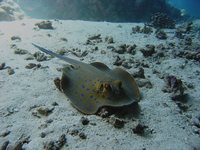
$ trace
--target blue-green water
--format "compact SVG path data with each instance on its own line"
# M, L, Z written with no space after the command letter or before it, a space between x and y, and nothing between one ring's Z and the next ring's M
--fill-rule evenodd
M200 0L169 0L169 3L176 7L177 8L186 10L185 11L185 12L192 16L194 16L200 18Z

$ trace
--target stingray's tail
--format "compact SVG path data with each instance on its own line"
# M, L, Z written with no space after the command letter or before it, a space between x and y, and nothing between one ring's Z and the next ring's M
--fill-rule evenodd
M76 65L80 63L79 61L66 57L65 57L53 52L52 51L39 46L33 43L31 44L33 45L40 50L45 53L58 58L67 62L73 65Z

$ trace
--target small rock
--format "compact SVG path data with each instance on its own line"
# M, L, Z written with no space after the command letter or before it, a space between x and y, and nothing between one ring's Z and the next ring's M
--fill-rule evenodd
M61 38L62 41L68 42L69 41L65 38Z
M117 25L118 28L122 28L122 25L118 24L120 25Z
M52 35L48 33L47 35L48 37L52 37Z
M43 138L45 138L46 134L47 133L43 132L41 134L40 132L40 137Z
M131 64L129 62L125 61L123 63L122 61L122 66L127 69L128 69L132 68Z
M97 40L101 39L101 34L96 34L98 35L95 35L88 37L88 40Z
M97 115L98 115L103 118L106 118L110 116L110 113L107 107L102 107L102 109L101 107L97 113Z
M110 118L112 119L111 122L115 128L116 128L120 129L124 127L125 121L117 118Z
M70 131L68 131L69 134L73 136L77 136L79 134L79 130L77 129L73 129Z
M179 51L176 55L176 56L185 58L189 60L191 60L200 61L200 53L198 52L194 52L185 50L183 51Z
M109 36L108 35L105 39L105 41L109 44L115 43L114 42L113 37Z
M156 48L159 50L165 50L167 48L163 45L165 44L159 44L159 46L158 44Z
M97 51L99 50L98 46L95 46L94 50Z
M196 87L191 83L188 83L187 86L188 88L193 89Z
M37 26L38 26L39 29L54 29L52 25L52 22L50 21L43 21L39 23L34 24Z
M141 135L144 134L145 129L149 127L140 123L138 123L138 125L136 127L132 129L133 131L133 133Z
M44 55L46 54L39 52L34 53L33 55L37 61L41 62L42 61L46 61L47 60L47 56Z
M44 122L48 124L49 124L53 122L53 120L51 119L49 119Z
M187 104L180 102L177 101L176 103L178 107L179 107L181 111L186 112L189 108L189 106ZM178 99L176 98L171 98L174 99Z
M139 71L135 72L131 75L133 75L133 77L138 78L145 78L144 71L145 70L141 67L140 66Z
M180 38L178 39L183 39L184 37L183 32L181 30L177 29L175 33L175 37Z
M91 40L87 40L85 44L88 45L95 45Z
M123 44L119 46L115 49L113 49L113 51L119 54L124 54L126 51L126 44Z
M127 50L126 48L127 53L134 55L136 51L135 52L135 48L138 47L134 44L135 45L131 45L127 46Z
M53 108L50 109L45 107L41 107L37 109L37 111L40 115L44 116L48 116L51 112L52 114L52 111L55 109Z
M105 50L101 50L101 54L106 54L106 51Z
M0 66L0 70L3 70L5 67L5 63L1 63Z
M114 50L113 49L115 49L115 47L111 45L109 45L108 44L107 49L111 49L113 52Z
M12 44L11 43L10 48L15 49L17 49L17 45L16 44Z
M56 87L56 89L57 87L59 91L62 91L60 81L61 83L60 77L59 79L58 77L54 79L54 83Z
M89 123L89 122L88 118L85 117L81 117L81 120L80 120L83 125L88 125Z
M88 53L88 51L86 50L82 52L81 57L85 57Z
M192 45L192 38L188 37L186 37L185 40L185 45L190 45L188 46Z
M154 31L153 30L152 28L147 26L148 25L144 25L144 27L142 28L139 26L133 27L132 29L132 33L139 33L150 34Z
M118 55L114 63L112 64L118 66L122 65L123 61L126 61L123 59L121 59Z
M150 44L146 45L146 48L145 49L141 49L142 54L143 52L144 57L148 57L153 55L155 52L156 54L155 47L154 45L148 45Z
M53 106L58 106L58 103L57 102L53 102L52 105Z
M37 66L38 65L34 63L30 63L24 67L27 69L31 69Z
M192 120L192 125L198 127L196 128L200 128L200 119L196 117Z
M165 79L166 84L163 88L162 91L165 92L173 93L172 98L176 98L175 99L179 97L183 97L184 93L184 89L183 84L181 80L176 78L176 77L172 75L170 76L166 76Z
M57 53L60 55L65 55L65 54L67 51L63 48L59 50L57 50Z
M17 54L21 55L28 54L28 51L27 50L16 48L18 49L15 49L14 53Z
M51 141L44 144L44 149L47 150L57 150L57 147L56 149L54 141Z
M162 30L158 29L155 33L156 33L156 37L159 39L163 40L167 39L167 34Z
M14 69L10 68L8 68L7 72L8 70L8 75L11 75L15 73Z
M132 33L136 34L134 33L140 33L141 27L139 26L134 26L136 27L132 27Z
M160 51L158 52L157 53L155 57L160 58L165 56L164 53L165 52Z
M18 36L12 36L11 39L12 40L22 41L20 40L22 39Z
M88 51L86 50L82 52L77 51L79 52L71 51L73 52L70 52L76 56L82 58L80 57L85 57L88 53ZM81 50L80 49L80 51L81 51Z
M81 132L80 134L79 132L79 137L82 139L86 139L88 137L84 134L86 133Z
M34 56L32 54L28 54L25 59L26 60L34 60Z
M146 34L150 34L154 31L153 30L152 28L147 26L148 25L144 25L144 27L139 31L142 33Z
M56 140L56 148L57 146L59 150L60 149L67 143L67 139L65 134L62 134L59 138L57 142Z
M63 68L57 68L55 69L59 72L62 72Z
M136 81L138 86L141 87L145 87L149 89L151 89L153 86L151 82L147 79L144 79L140 78L142 79L137 79Z
M196 134L200 135L200 130L199 129L195 129L194 132Z
M3 131L0 135L0 137L5 137L10 134L11 131L7 130L5 131Z

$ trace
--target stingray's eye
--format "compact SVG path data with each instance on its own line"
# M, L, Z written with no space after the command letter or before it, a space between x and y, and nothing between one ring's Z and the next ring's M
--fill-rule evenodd
M105 83L104 87L106 90L110 90L111 89L111 85L109 83Z

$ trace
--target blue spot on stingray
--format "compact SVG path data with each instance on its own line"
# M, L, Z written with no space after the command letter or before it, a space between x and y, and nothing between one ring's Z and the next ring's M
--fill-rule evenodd
M81 86L84 90L85 86L84 85Z
M82 97L84 97L84 94L79 95Z
M88 88L85 90L90 91L90 89Z

